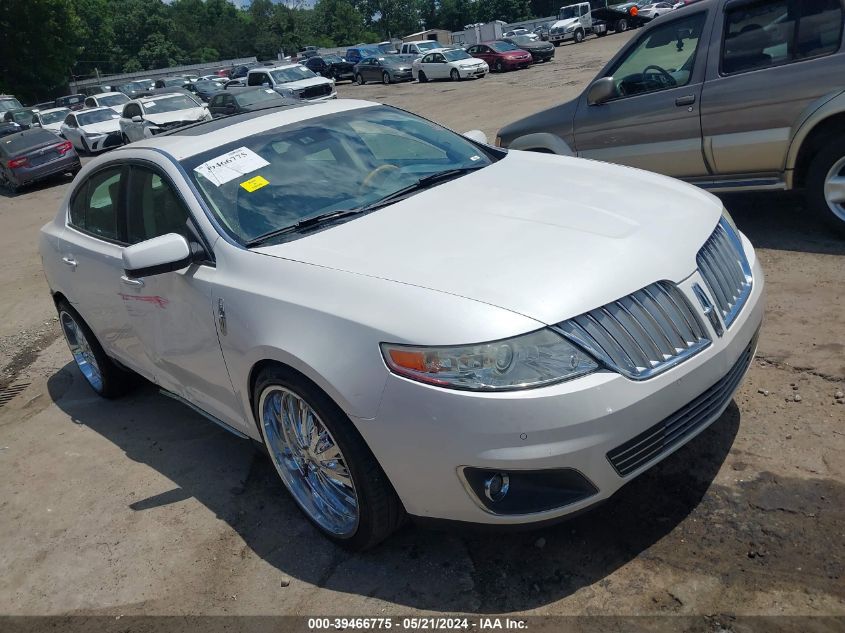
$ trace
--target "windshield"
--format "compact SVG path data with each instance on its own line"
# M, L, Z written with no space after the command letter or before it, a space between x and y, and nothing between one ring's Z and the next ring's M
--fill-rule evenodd
M0 112L4 112L10 110L19 109L23 107L21 103L17 99L13 98L0 100Z
M491 48L499 52L504 52L516 50L520 50L516 46L507 42L501 41L496 41L490 44Z
M128 102L129 98L123 94L112 94L97 98L100 104L106 106L113 106L122 105Z
M492 163L491 158L466 139L433 123L386 106L375 106L320 117L253 135L185 160L183 164L209 207L229 233L242 243L323 213L364 207L416 183L423 177L449 170L480 168Z
M329 64L341 63L343 60L339 56L333 55L327 55L323 57L324 61Z
M258 88L259 89L235 95L236 101L242 106L248 106L263 102L282 101L282 97L272 89Z
M187 95L183 96L179 95L155 100L156 101L147 101L143 102L143 106L146 112L152 114L195 108L199 107L196 101Z
M46 125L57 123L63 121L66 116L70 113L70 110L66 108L63 108L58 110L47 112L41 113L41 119L43 124Z
M426 51L441 47L440 44L436 42L421 42L417 44L418 50L422 51Z
M119 119L119 115L110 109L103 109L105 110L84 111L77 114L77 119L80 126L82 126Z
M297 66L288 68L270 71L270 73L276 83L284 83L316 77L315 73L303 66Z
M572 19L573 18L580 17L579 9L579 5L575 5L562 8L559 15L560 20Z
M14 122L19 123L31 123L33 116L33 112L30 110L22 110L17 112L12 112L10 115Z
M443 54L447 61L456 61L464 59L473 59L469 54L462 50L452 50L450 51L445 51L441 54Z

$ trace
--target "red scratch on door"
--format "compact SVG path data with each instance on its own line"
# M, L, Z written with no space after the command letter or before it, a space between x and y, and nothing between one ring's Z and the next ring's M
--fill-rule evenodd
M157 305L160 308L164 309L169 302L169 300L160 296L131 295L120 293L119 294L124 301L131 300L140 301Z

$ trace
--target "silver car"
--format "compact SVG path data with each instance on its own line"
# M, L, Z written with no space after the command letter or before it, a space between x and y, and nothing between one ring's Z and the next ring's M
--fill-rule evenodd
M809 206L839 231L845 232L845 52L842 35L845 16L842 0L790 3L779 0L762 0L752 3L703 0L656 18L612 59L579 98L507 125L499 133L498 144L509 148L578 156L623 164L673 176L715 192L805 189Z

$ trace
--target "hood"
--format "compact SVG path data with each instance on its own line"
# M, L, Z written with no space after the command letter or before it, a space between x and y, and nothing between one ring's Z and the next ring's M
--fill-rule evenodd
M108 133L120 131L119 118L116 118L111 120L80 126L83 131L87 134L95 134Z
M580 22L579 18L570 18L568 19L560 20L554 23L550 28L553 29L565 29L565 28L576 24Z
M524 57L529 53L522 49L518 49L520 50L507 51L499 54L504 57L511 58L520 58Z
M180 121L199 121L207 114L207 109L200 107L186 109L152 114L148 113L144 115L144 119L152 122L158 125Z
M690 185L648 172L593 161L515 151L494 165L441 185L363 217L287 243L256 249L259 253L435 290L491 304L551 325L603 305L660 280L681 281L696 269L696 254L719 222L722 206L718 199Z
M469 59L465 59L457 60L452 63L457 65L461 67L475 67L484 64L484 60L477 58L473 58Z
M313 77L315 78L310 78L278 84L277 88L299 90L310 87L330 83L332 81L324 77Z
M62 125L64 121L57 121L59 122L43 125L42 128L52 132L59 133Z
M107 106L109 107L118 114L122 115L123 107L124 103L120 105L112 106Z

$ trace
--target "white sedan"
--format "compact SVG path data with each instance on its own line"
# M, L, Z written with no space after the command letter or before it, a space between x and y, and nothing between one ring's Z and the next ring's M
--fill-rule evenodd
M78 151L94 153L118 146L122 144L118 113L107 107L102 107L72 112L67 115L60 128L60 135L70 141Z
M212 117L206 106L187 93L167 93L148 97L144 97L125 103L120 119L120 129L125 143L141 140L162 132L200 121L211 120Z
M86 98L84 103L87 108L100 107L109 107L117 113L121 115L123 107L130 99L123 92L107 92L92 95Z
M671 12L675 9L675 5L669 2L659 2L655 3L649 4L639 10L639 16L645 18L653 19L658 17L663 14Z
M471 78L483 78L489 71L488 63L470 56L465 50L441 48L431 51L413 62L412 70L414 78L423 83L431 79L450 79L454 81Z
M695 187L652 173L576 158L503 150L485 144L477 131L461 136L413 114L375 103L347 99L223 118L128 145L86 164L53 220L42 229L40 251L64 336L83 377L100 396L116 398L129 386L128 372L136 372L232 433L264 444L278 475L306 516L328 537L352 549L374 546L409 517L502 526L548 522L593 506L683 445L720 417L751 363L763 314L764 277L754 250L716 198Z
M61 135L61 127L66 118L72 111L68 108L61 107L59 108L53 108L37 111L33 111L33 126L41 127L58 135Z

